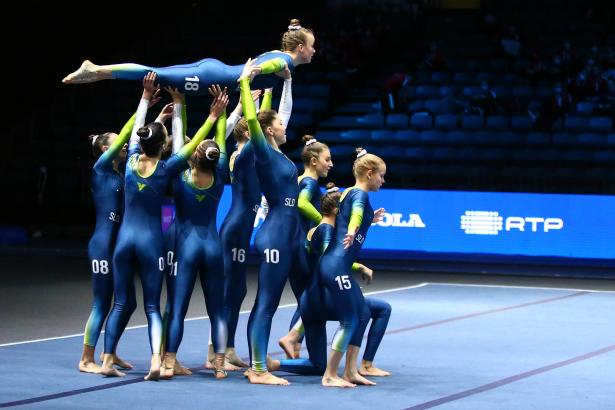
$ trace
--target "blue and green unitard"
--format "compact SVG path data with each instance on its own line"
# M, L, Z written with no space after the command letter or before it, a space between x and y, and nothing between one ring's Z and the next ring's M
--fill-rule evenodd
M183 324L198 271L212 328L212 339L215 353L224 353L226 348L227 328L224 316L224 275L222 249L216 225L216 216L219 202L223 192L228 166L225 143L226 115L221 115L217 121L215 141L220 148L220 157L213 176L213 180L210 186L201 188L192 183L191 169L184 170L174 181L174 194L176 202L176 238L175 255L177 267L170 272L169 293L172 297L166 351L176 353L183 335ZM193 139L201 140L208 130L207 122Z
M123 212L124 200L124 177L114 170L113 162L129 139L135 120L136 113L124 126L120 133L109 147L98 159L93 167L92 180L92 196L96 211L96 223L95 230L89 242L88 253L92 275L93 289L93 305L84 331L84 345L95 347L105 319L110 310L113 293L113 279L112 258L116 240Z
M266 139L257 120L255 107L250 94L249 78L241 78L240 83L244 114L248 124L251 138L244 148L251 146L254 151L256 162L256 171L263 193L269 204L269 213L255 237L255 247L261 258L256 299L248 323L248 337L252 370L259 372L267 371L266 359L272 319L278 305L295 254L299 245L295 240L297 234L298 222L296 204L298 193L297 176L298 172L295 164L281 152L273 148Z
M162 200L169 182L188 166L187 160L201 140L195 138L166 161L159 160L153 172L149 175L141 175L138 170L140 151L138 136L134 133L129 146L125 180L125 210L124 219L119 231L113 258L115 303L105 328L105 353L114 353L119 339L125 328L132 313L136 307L136 301L133 277L134 267L138 268L143 288L145 313L147 317L151 350L153 354L160 353L162 338L162 323L159 304L165 265L165 249L162 231L161 214ZM145 117L148 101L141 100L134 129L138 129L140 114ZM204 124L210 129L213 125L208 121Z
M244 64L236 65L227 65L216 59L208 58L189 64L176 65L167 67L151 67L132 63L116 64L108 66L111 70L113 79L141 81L148 72L153 72L157 73L157 79L162 86L171 86L177 88L182 92L188 95L208 95L207 87L218 83L222 88L226 87L230 90L235 90L237 86L236 80L242 73ZM283 70L287 64L292 73L294 69L294 64L290 55L281 51L268 51L256 57L255 64L260 65L262 69L261 73L255 78L253 86L256 89L272 88L280 79L275 73Z

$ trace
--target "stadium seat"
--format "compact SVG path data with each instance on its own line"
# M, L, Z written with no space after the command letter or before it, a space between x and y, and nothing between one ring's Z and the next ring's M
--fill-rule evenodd
M527 134L527 138L526 140L528 144L546 144L550 142L550 135L547 133L535 132L531 132Z
M357 118L357 123L366 127L371 128L383 127L385 119L382 114L366 114L363 116Z
M409 119L407 114L389 114L386 119L386 127L389 128L407 128L409 124Z
M462 128L467 130L471 129L475 130L483 128L484 120L482 116L474 115L465 115L467 116L462 116L461 119Z
M387 130L375 130L371 131L371 139L376 140L391 140L395 139L395 131Z
M513 130L520 131L527 131L531 129L533 125L531 118L528 116L514 116L512 117L511 118L511 127L509 127Z
M430 98L436 98L440 96L439 87L436 86L420 85L416 87L416 92L417 98L427 99Z
M611 131L613 127L613 122L611 118L607 117L594 117L589 119L589 130L594 131Z
M371 139L371 134L369 130L357 129L354 129L343 132L340 133L342 139L347 140L353 140L361 142L362 141L367 141Z
M447 84L451 82L452 80L452 76L450 73L446 72L435 72L431 74L431 82L435 84Z
M420 140L420 133L419 131L411 130L401 130L395 132L395 139L397 140L411 142L415 142Z
M607 136L603 134L595 133L583 133L579 134L577 138L579 143L584 145L605 146L607 145Z
M441 129L452 130L458 129L457 128L458 117L455 115L439 115L435 117L435 128Z
M438 115L442 113L443 113L443 104L442 100L438 99L431 99L425 101L425 108L433 115Z
M564 130L569 131L586 131L588 128L588 123L587 119L583 117L578 117L572 116L564 119Z
M441 131L435 130L428 130L426 131L422 131L420 134L420 139L422 142L429 143L442 143L446 141L446 134Z
M577 115L584 116L591 116L595 108L595 103L591 102L578 102L576 108Z
M495 115L493 116L489 116L486 121L486 128L489 130L505 130L509 129L510 122L510 118L506 116Z
M432 126L432 116L427 113L417 113L413 115L412 116L410 122L411 127L417 129L424 129L431 128Z
M556 132L552 134L553 140L553 144L564 145L572 145L577 143L577 141L576 134L568 132Z

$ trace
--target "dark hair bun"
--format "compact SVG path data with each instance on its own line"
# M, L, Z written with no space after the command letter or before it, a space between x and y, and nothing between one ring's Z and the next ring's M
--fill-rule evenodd
M331 182L328 182L326 185L326 189L328 190L336 187L335 183Z
M309 135L307 134L303 136L302 139L303 142L306 143L311 140L316 138L314 138L312 135Z
M300 26L300 20L298 19L291 19L289 25L290 26Z
M142 126L144 127L140 127L137 131L137 135L142 139L146 139L150 137L150 128L146 126Z

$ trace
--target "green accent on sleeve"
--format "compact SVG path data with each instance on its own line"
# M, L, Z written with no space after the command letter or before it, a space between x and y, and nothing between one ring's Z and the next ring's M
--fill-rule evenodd
M204 124L200 128L189 143L183 146L178 154L186 160L192 154L200 142L202 142L212 129L214 124L212 122L208 117Z
M136 112L127 122L123 127L118 136L105 152L100 156L104 156L104 160L113 160L119 153L123 147L128 141L131 135L132 130L136 119Z
M322 216L314 206L311 202L312 195L310 190L304 187L299 194L298 199L298 206L299 210L304 217L309 220L318 224L321 220Z
M278 72L284 70L286 65L285 61L281 58L277 57L259 64L261 68L261 74L269 74Z
M271 110L272 106L272 91L270 90L266 90L261 104L260 110L262 111Z
M364 209L364 205L362 201L353 201L351 212L351 215L348 226L348 233L355 233L361 225L363 220Z
M221 116L218 119L216 125L216 132L214 141L216 142L219 147L221 153L226 156L226 123L227 119L226 112L223 112Z
M187 109L185 101L184 101L182 105L182 112L181 112L183 128L184 134L187 134ZM184 138L184 136L180 136L182 137L183 140Z
M359 271L360 269L360 264L356 262L355 261L352 265L352 271L355 272Z
M268 144L261 129L260 125L257 120L255 103L252 99L251 94L249 79L247 76L240 79L240 89L242 101L242 109L247 122L248 127L251 137L251 141L255 149L255 154L263 153L266 148L266 144Z

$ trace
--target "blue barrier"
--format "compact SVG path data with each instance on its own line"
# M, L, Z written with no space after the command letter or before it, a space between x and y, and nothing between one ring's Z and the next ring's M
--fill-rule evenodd
M428 258L434 260L445 260L480 259L491 262L524 260L547 261L555 263L568 263L578 261L593 261L600 265L615 266L615 220L612 216L615 208L615 196L442 191L429 191L384 189L369 195L373 208L385 207L386 211L384 219L371 227L363 248L365 256L401 258ZM230 206L231 192L227 185L219 207L218 222L220 226ZM255 225L257 230L263 220L263 215L259 212ZM168 214L173 205L166 205Z

